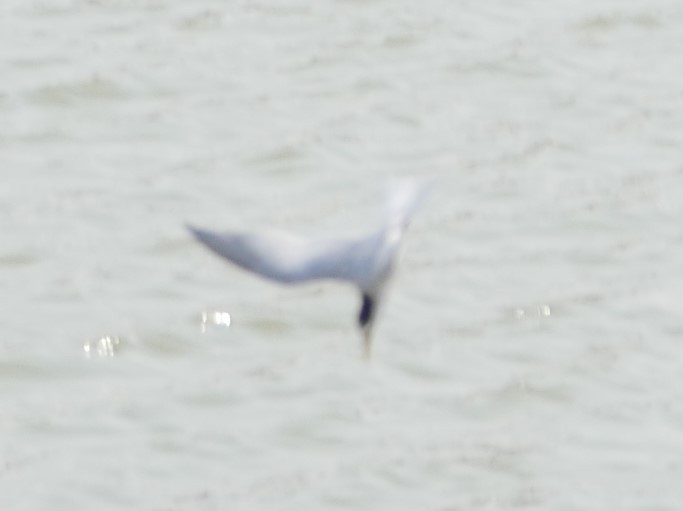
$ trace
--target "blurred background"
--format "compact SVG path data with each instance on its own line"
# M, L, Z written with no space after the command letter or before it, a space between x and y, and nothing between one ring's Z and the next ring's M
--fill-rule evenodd
M683 136L683 3L669 0L599 1L339 0L305 1L7 0L0 7L0 501L3 510L373 509L486 510L676 510L683 499L683 281L683 166L680 143ZM435 189L410 227L401 266L378 322L372 363L364 363L355 322L359 300L355 290L331 282L286 289L247 275L213 257L187 235L185 221L216 229L282 228L313 237L358 236L379 224L386 182L405 175L434 180Z

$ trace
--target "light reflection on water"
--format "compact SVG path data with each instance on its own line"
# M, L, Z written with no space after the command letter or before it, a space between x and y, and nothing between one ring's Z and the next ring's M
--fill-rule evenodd
M204 333L206 332L208 327L215 326L228 328L231 324L231 317L229 313L224 311L210 311L206 310L201 313L200 328L201 332Z
M104 336L95 340L83 342L83 352L88 359L92 356L105 357L114 357L119 351L121 344L121 339L117 336Z
M546 304L542 304L534 307L520 308L516 308L514 311L515 316L519 319L531 317L549 317L551 314L551 309L550 305Z

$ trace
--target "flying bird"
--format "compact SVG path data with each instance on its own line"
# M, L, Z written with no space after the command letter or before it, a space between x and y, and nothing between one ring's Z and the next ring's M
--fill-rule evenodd
M361 306L358 315L358 321L362 334L365 357L370 355L372 331L385 290L396 266L401 241L415 211L425 195L427 188L424 184L412 180L400 182L390 188L385 215L380 227L364 237L348 240L307 240L288 233L276 232L253 233L237 232L216 232L187 225L193 236L211 250L239 267L268 279L286 284L295 284L322 279L329 279L348 282L356 286L361 293Z

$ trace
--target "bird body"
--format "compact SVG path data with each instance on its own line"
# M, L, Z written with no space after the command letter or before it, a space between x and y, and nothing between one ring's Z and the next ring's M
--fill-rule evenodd
M348 240L310 240L281 232L252 233L236 232L220 233L191 226L187 226L196 238L214 252L238 266L268 279L287 284L301 283L322 279L329 279L349 282L358 288L362 296L362 303L358 320L363 333L365 352L369 356L371 333L378 307L386 285L393 273L402 237L414 210L424 194L425 188L412 181L394 190L388 202L389 213L381 228L364 237Z

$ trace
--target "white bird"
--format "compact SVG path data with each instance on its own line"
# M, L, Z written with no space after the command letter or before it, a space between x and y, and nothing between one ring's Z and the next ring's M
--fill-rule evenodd
M358 319L363 336L364 354L369 357L371 345L371 336L378 309L387 284L394 271L402 237L417 207L423 199L427 188L423 185L414 181L402 181L391 189L387 203L387 213L381 227L370 234L359 239L345 240L306 240L290 234L273 232L266 233L214 232L187 225L193 235L215 253L242 268L268 279L287 284L294 284L320 279L330 279L350 282L359 289L363 299Z

